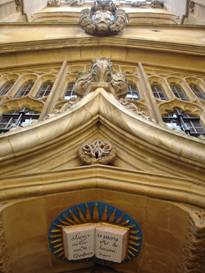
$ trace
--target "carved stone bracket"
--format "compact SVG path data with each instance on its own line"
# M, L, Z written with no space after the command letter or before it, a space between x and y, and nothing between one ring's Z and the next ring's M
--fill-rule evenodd
M103 58L99 58L101 59L96 59L93 63L89 72L82 75L78 78L73 88L74 92L80 96L82 96L86 94L90 91L92 86L95 88L100 87L104 84L106 87L106 84L110 86L113 91L113 93L116 97L121 96L127 94L128 86L125 77L122 73L113 73L112 68L112 63L109 59ZM98 86L99 83L101 86Z
M81 11L80 24L80 25L88 34L100 36L105 36L117 34L124 29L128 22L128 17L124 10L121 9L117 9L116 5L110 0L98 0L94 2L94 4L91 9L84 9Z
M205 267L205 210L199 208L199 209L195 208L191 208L190 214L189 221L190 226L187 238L187 243L184 248L184 262L179 266L178 273L204 273Z
M84 164L108 164L113 162L116 157L116 150L110 142L101 140L97 139L99 140L97 140L83 144L80 148L78 152L81 160Z

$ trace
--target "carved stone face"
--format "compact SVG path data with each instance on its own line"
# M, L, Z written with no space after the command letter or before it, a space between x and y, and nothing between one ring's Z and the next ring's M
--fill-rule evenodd
M95 23L96 27L98 30L103 32L108 30L110 25L114 22L115 19L113 15L110 11L104 11L98 10L92 17L92 21Z

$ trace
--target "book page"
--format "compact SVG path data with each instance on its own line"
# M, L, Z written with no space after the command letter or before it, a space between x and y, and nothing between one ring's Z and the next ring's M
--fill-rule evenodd
M95 225L93 224L88 225L86 224L81 224L83 225L71 226L63 228L64 249L65 255L66 256L68 260L78 260L87 258L91 257L95 255Z
M100 224L96 226L96 256L97 258L111 261L115 262L120 263L126 258L127 252L128 233L128 229L119 227L107 224Z

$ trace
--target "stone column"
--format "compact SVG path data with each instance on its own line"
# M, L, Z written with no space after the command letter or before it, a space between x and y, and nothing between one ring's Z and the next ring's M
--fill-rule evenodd
M139 79L144 96L146 104L148 105L148 108L151 118L153 118L157 123L162 124L164 124L163 123L157 103L152 92L151 87L148 80L147 76L142 64L140 62L138 65L139 75Z
M59 91L62 87L66 78L67 72L67 61L64 61L57 76L50 93L47 99L43 110L39 119L39 120L43 120L48 114L52 113L58 100L60 96L60 92Z

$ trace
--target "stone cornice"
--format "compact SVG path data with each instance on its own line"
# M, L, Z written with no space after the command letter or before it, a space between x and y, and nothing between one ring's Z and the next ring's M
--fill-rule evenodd
M205 46L192 45L172 43L169 42L149 41L149 44L146 40L136 39L130 39L116 38L118 37L112 38L101 38L101 39L94 37L85 37L83 38L70 38L49 40L29 41L24 42L8 43L0 44L0 54L10 53L15 52L20 52L42 50L57 49L66 48L81 47L104 46L109 46L109 48L112 43L112 47L116 47L140 49L150 50L174 53L179 53L192 55L205 56Z
M0 179L0 201L5 201L25 198L38 197L44 195L80 190L93 189L100 190L102 189L121 192L121 191L130 193L143 195L154 198L158 198L164 200L179 202L198 206L205 207L205 202L204 185L196 183L192 180L176 177L161 175L157 175L152 173L140 172L107 166L97 165L92 165L94 166L74 168L67 171L56 171L29 175L8 177Z

